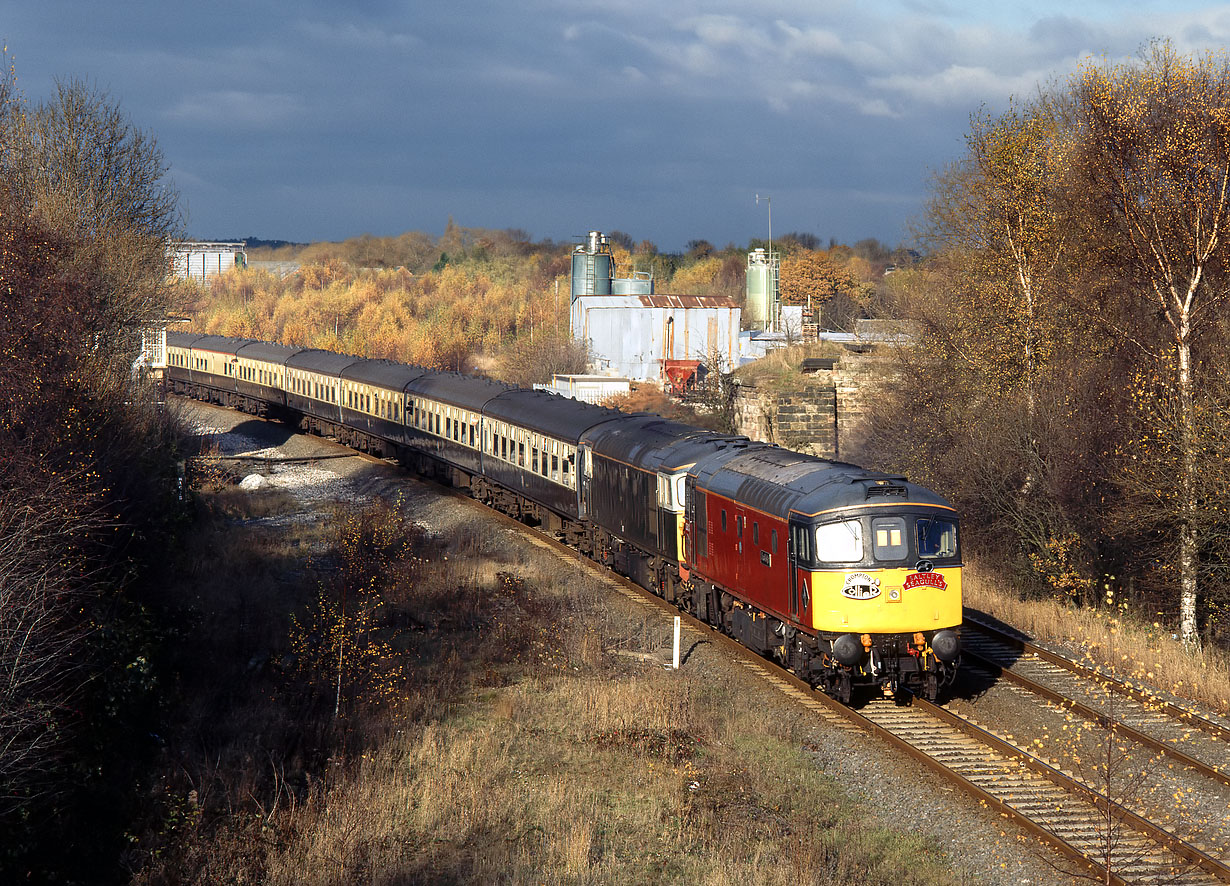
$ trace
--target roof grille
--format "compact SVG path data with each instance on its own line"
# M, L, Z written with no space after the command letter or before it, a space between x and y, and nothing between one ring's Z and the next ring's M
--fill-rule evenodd
M866 493L866 499L870 499L882 497L893 497L906 498L908 490L906 486L891 483L882 480L867 486Z

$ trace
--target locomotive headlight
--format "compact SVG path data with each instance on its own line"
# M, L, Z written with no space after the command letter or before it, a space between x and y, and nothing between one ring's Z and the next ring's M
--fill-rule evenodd
M936 632L931 641L931 648L939 661L952 662L959 656L961 646L959 637L955 631L945 629Z
M863 652L863 645L858 636L851 633L847 633L840 636L833 641L832 651L835 658L843 665L849 667L856 665L861 659Z

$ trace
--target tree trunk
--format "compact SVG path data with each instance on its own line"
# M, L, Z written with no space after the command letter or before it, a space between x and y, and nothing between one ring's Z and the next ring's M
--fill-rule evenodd
M1195 514L1195 473L1196 469L1193 395L1192 391L1189 312L1184 310L1179 313L1179 325L1177 338L1179 423L1181 463L1181 491L1179 533L1179 566L1180 582L1179 631L1184 645L1190 652L1199 649L1200 644L1196 618L1198 542Z

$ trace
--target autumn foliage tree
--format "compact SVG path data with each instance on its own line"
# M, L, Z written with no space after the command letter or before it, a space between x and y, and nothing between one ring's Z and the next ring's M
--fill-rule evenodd
M1199 548L1197 476L1202 470L1219 470L1218 466L1201 463L1196 414L1198 371L1192 352L1210 316L1224 302L1230 267L1230 62L1223 53L1184 58L1168 43L1154 43L1139 63L1109 66L1087 65L1075 76L1068 101L1059 103L1059 116L1071 133L1070 166L1072 203L1089 251L1104 269L1120 276L1132 319L1143 320L1146 334L1129 336L1155 374L1166 380L1159 396L1174 405L1157 430L1174 453L1172 483L1178 494L1153 501L1167 510L1176 540L1180 632L1187 645L1198 643L1196 611ZM1145 336L1159 320L1166 344L1158 348Z
M1230 202L1230 65L1222 54L1181 57L1168 43L1156 43L1136 61L1121 64L1087 63L1066 82L999 117L975 117L963 159L939 179L929 216L934 259L926 271L894 276L899 305L923 333L923 349L908 357L894 409L884 409L871 444L891 459L915 460L985 526L1015 540L1018 555L1053 587L1087 588L1110 578L1168 594L1184 642L1197 645L1198 577L1211 574L1226 549L1225 444L1216 418L1228 387L1220 367L1230 352L1217 313L1226 293Z
M783 304L805 306L818 315L824 311L831 301L842 296L855 299L862 293L859 279L848 267L836 261L824 251L801 249L782 260L779 275L779 287Z

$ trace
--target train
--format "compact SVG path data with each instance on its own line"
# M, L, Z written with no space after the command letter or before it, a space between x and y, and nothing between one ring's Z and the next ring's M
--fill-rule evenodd
M630 413L479 377L248 339L170 332L167 336L167 390L290 425L386 458L552 534L585 555L636 582L845 703L878 692L936 700L952 687L961 659L962 567L958 513L938 494L906 479L645 413Z

